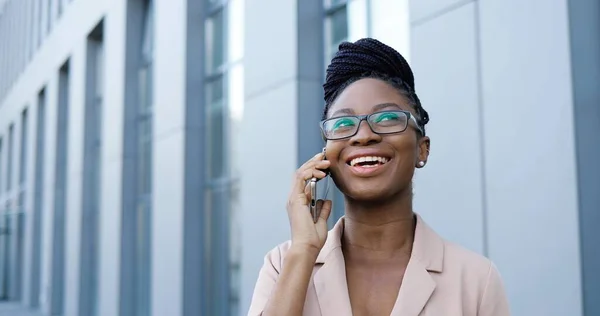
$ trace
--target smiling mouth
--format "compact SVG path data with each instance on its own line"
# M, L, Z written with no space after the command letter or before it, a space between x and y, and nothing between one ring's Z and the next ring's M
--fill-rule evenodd
M366 157L361 157L355 158L349 161L348 164L352 167L375 167L383 165L389 161L389 158L378 156L364 156Z

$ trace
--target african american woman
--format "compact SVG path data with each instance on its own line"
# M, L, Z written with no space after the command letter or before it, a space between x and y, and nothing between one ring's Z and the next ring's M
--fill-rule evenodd
M278 316L309 315L387 315L410 316L424 315L445 316L503 316L511 314L499 272L490 260L444 239L434 232L412 208L412 179L416 168L425 168L430 150L430 139L424 131L429 118L416 94L413 73L405 59L394 49L374 39L367 38L352 43L344 42L328 67L324 91L325 106L320 129L326 142L325 154L319 153L300 167L295 174L287 206L292 238L270 251L259 274L248 315L274 315ZM319 217L315 223L309 211L310 191L305 188L311 178L323 179L326 175L326 169L345 198L345 214L329 232L326 224L333 205L329 200L318 202Z

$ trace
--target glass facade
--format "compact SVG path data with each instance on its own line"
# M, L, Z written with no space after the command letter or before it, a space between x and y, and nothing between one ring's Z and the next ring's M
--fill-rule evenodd
M6 277L6 272L5 261L4 259L7 255L6 243L5 241L7 238L7 232L8 232L5 220L4 207L4 203L5 195L3 186L4 182L4 138L0 136L0 299L3 300L7 299L7 292L5 283L7 282Z
M10 258L11 232L10 197L9 181L11 170L10 168L11 144L13 125L11 124L8 135L6 140L2 139L0 146L0 177L0 198L0 224L2 229L0 233L0 298L7 300L9 299L10 276ZM6 161L6 165L2 164Z
M88 36L87 43L86 80L86 101L85 112L83 169L82 208L82 217L80 279L80 291L79 314L93 316L98 315L98 287L99 235L100 189L102 134L102 123L104 92L104 52L103 31L104 21L101 21Z
M136 279L135 285L136 316L150 315L151 271L151 227L152 207L151 202L152 198L153 128L153 81L154 73L153 69L154 49L154 0L144 1L142 43L140 61L138 72L138 106L137 137L137 160L136 164L137 170L137 210L135 254L137 263L135 267Z
M374 4L371 0L325 0L325 10L326 14L325 19L325 62L328 63L337 51L339 44L345 41L355 41L364 37L373 36L372 31L373 18L371 17Z
M18 203L14 188L13 177L15 172L14 167L15 162L14 158L15 152L15 124L13 123L9 126L6 152L6 156L4 192L2 202L3 211L1 213L3 232L1 240L2 248L0 260L2 261L0 273L2 274L1 280L1 293L5 300L15 300L19 299L19 293L15 292L19 286L19 277L14 273L18 272L18 268L22 242L22 237L19 230L19 219L22 219L19 215Z
M35 143L35 168L33 206L31 231L32 239L31 266L29 271L30 275L30 288L29 301L31 306L35 308L39 307L40 300L42 259L42 227L43 209L44 203L43 198L45 174L45 167L44 163L46 155L46 143L45 139L46 133L46 91L44 87L37 95L37 105Z
M52 215L53 219L52 244L52 266L51 271L52 275L51 296L51 313L60 315L64 312L65 272L65 240L66 236L65 232L67 211L67 174L68 152L68 123L70 108L70 62L68 61L59 69L58 82L57 114L56 119L56 147L54 169L53 202L53 211Z
M326 8L325 31L325 62L328 63L337 51L339 44L348 40L348 5L346 0L326 0L325 3Z
M206 292L210 296L204 309L205 315L238 315L240 311L239 285L240 261L239 185L240 187L239 152L239 132L243 111L244 96L243 67L242 63L243 53L243 0L218 1L210 0L206 2L207 13L205 23L205 89L206 162L205 217L206 226L204 254L208 261L206 274L207 284Z
M370 14L372 6L371 0L324 0L325 11L324 26L324 54L325 68L338 50L339 45L345 41L355 41L364 37L371 36L371 21ZM334 185L332 180L328 180L330 186L334 187L331 191L334 209L328 223L331 227L340 217L344 215L344 198L342 193Z
M15 213L14 215L16 223L15 224L16 229L15 234L16 241L14 255L15 253L14 279L12 291L13 291L15 300L21 299L23 284L23 268L25 236L25 217L28 212L26 207L27 191L27 158L28 154L27 150L28 138L28 113L27 108L21 112L19 157L18 162L19 167L18 186L18 191L16 199Z

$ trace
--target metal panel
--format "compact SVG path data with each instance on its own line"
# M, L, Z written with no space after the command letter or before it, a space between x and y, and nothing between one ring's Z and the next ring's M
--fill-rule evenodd
M600 3L596 0L569 0L568 4L570 29L570 41L573 84L574 116L575 137L577 161L577 180L579 207L579 218L582 268L583 306L584 315L600 315L600 269L600 251L598 251L598 240L600 240L600 197L598 193L600 189L600 145L600 91L597 87L600 77Z
M186 73L185 102L185 158L184 162L186 171L184 181L184 228L183 272L185 276L183 280L183 316L201 315L208 296L204 284L206 284L206 275L202 272L207 270L206 261L203 255L203 246L205 242L204 230L198 227L205 227L205 199L204 194L198 194L199 188L204 188L206 176L204 150L206 141L203 136L205 127L204 94L204 65L204 12L205 1L187 0L186 27L187 32L186 63L188 69Z

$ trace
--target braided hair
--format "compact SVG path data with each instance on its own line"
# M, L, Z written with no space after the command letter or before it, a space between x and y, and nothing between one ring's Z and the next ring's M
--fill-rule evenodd
M323 119L327 117L328 110L343 90L354 82L364 78L372 78L381 80L396 88L400 93L406 97L415 111L418 124L424 132L429 119L428 113L423 108L415 91L414 77L411 68L403 56L392 48L375 39L365 38L352 43L347 41L339 45L339 49L327 69L326 80L323 86L325 104Z

